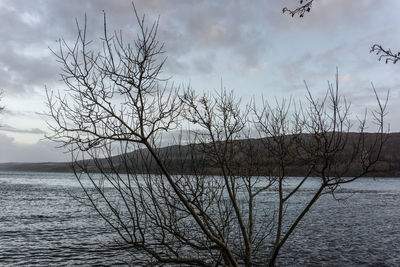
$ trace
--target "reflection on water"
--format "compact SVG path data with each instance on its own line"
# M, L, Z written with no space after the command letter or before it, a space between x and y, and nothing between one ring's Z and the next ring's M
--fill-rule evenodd
M75 195L81 192L73 174L44 173L0 172L0 265L38 265L42 266L55 265L117 265L129 260L129 255L125 252L113 249L113 235L91 209L73 200L69 194ZM400 266L400 179L375 179L365 178L342 187L336 196L340 198L347 198L347 201L336 201L330 196L323 196L302 222L282 250L278 263L283 266ZM312 188L312 182L307 185Z

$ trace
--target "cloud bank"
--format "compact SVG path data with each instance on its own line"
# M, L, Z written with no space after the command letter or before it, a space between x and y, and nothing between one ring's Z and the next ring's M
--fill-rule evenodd
M167 60L164 72L165 77L170 77L175 84L190 85L199 92L213 90L220 87L221 79L225 87L245 99L261 96L268 98L305 96L304 79L308 83L312 92L317 95L327 89L327 80L333 81L337 66L341 77L342 92L350 97L356 110L363 110L364 104L369 104L374 97L370 85L371 80L380 92L391 90L390 111L389 118L392 130L400 131L400 123L396 117L400 111L398 90L400 65L386 65L378 61L376 56L368 52L375 42L400 51L399 15L400 1L390 0L378 5L376 0L324 0L316 1L311 12L301 19L282 14L282 7L292 7L298 4L298 0L269 1L259 0L218 1L178 0L171 1L159 0L136 0L135 5L140 14L145 14L148 23L159 19L159 38L165 45ZM76 21L82 25L86 13L89 39L93 40L93 47L99 46L103 23L103 10L107 15L109 31L122 29L126 41L133 40L136 28L131 0L72 0L68 1L60 0L27 1L21 0L0 0L0 88L6 92L1 104L7 107L0 116L0 125L6 125L8 148L13 147L19 151L24 147L15 147L15 140L22 140L22 134L29 136L44 134L44 119L32 114L46 111L44 89L45 85L52 90L63 90L64 86L60 81L60 67L49 48L57 51L59 38L63 38L68 43L73 43L77 34Z
M70 161L70 156L61 152L61 150L56 148L54 143L46 141L40 141L35 144L21 144L16 142L14 138L8 137L7 135L0 133L0 162L59 162Z

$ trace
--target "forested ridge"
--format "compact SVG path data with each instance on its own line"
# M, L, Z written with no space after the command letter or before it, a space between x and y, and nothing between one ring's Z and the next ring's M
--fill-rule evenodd
M208 174L219 174L221 170L210 160L208 160L207 152L201 151L194 145L176 145L159 148L160 153L169 169L175 174L182 173L192 173L195 165L195 170ZM243 172L252 172L251 175L266 175L273 174L274 170L274 163L275 159L265 153L263 149L263 139L258 139L246 139L233 141L232 146L232 151L237 159L233 171L239 174ZM385 135L386 141L382 150L380 160L366 176L389 177L400 177L400 133L390 133ZM26 163L12 162L10 163L0 163L0 171L18 171L41 172L68 172L73 171L72 163L68 162L52 162ZM146 166L139 160L138 153L147 153L143 151L134 151L124 156L132 159L132 166L124 166L120 165L121 155L112 157L113 167L118 169L119 172L124 173L127 167L136 169L138 173L143 172L147 168L156 173L158 172L157 167L151 164ZM110 159L100 159L96 162L92 160L78 162L79 167L76 164L76 170L87 169L87 171L96 172L97 169L96 164L102 164L103 167L109 165ZM302 176L305 171L306 166L306 162L299 160L294 160L287 168L287 174L293 176ZM254 147L252 155L245 154L241 153L243 147L249 146ZM367 142L374 139L375 133L365 133ZM352 173L357 171L356 163L348 172L349 177ZM358 133L349 133L349 139L357 139ZM306 139L310 137L305 134L301 137ZM346 155L346 150L350 148L344 148L344 158ZM253 160L249 161L247 157L253 157ZM286 136L289 140L292 137ZM347 145L350 146L351 142Z

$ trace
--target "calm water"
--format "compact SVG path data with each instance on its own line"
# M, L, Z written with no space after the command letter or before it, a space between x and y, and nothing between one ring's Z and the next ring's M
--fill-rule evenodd
M91 209L72 199L70 194L76 195L81 191L72 174L43 173L0 172L0 265L28 265L32 266L67 265L110 265L123 264L125 260L129 260L129 255L125 252L116 250L112 247L113 235ZM282 266L400 266L400 179L375 179L365 178L343 187L336 196L340 198L347 198L347 201L336 201L330 196L323 196L302 222L282 250L278 263Z

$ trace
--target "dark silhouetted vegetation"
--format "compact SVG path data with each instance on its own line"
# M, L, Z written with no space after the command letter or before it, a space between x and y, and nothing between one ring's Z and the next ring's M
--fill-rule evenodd
M57 142L72 153L74 171L83 191L83 197L118 235L121 248L131 250L134 258L144 254L150 264L173 264L207 266L253 266L259 264L274 266L281 249L299 223L322 195L334 193L341 184L351 182L368 173L379 160L386 137L383 126L386 109L386 101L381 102L376 94L376 109L369 113L378 133L371 135L364 133L368 116L354 121L350 115L350 105L340 93L337 75L335 84L330 84L325 96L316 99L308 89L305 101L284 100L273 105L268 101L244 103L226 89L214 94L199 95L191 88L181 89L169 84L161 75L165 60L163 46L157 39L158 21L148 26L135 10L138 30L136 39L128 43L118 31L110 34L104 14L104 34L99 45L87 39L86 23L78 29L77 42L70 44L61 39L59 50L54 52L63 69L61 76L68 90L61 92L47 91L51 133L48 138ZM164 133L178 129L185 129L184 125L190 125L184 146L176 137L176 146L162 148L159 143ZM287 210L295 196L299 194L311 178L315 185L309 192L302 208L288 215ZM293 172L301 174L301 179L292 187L287 184ZM96 166L97 174L91 172L91 166ZM358 129L357 134L352 133L351 129Z

